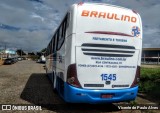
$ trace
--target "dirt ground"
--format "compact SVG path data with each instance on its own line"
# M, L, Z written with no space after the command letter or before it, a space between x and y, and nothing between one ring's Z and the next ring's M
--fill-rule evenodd
M39 111L14 111L16 110L10 111L1 111L0 109L0 113L7 113L5 112L14 113L20 112L35 113L84 113L105 113L109 112L120 113L156 113L160 112L160 111L156 110L149 110L151 111L145 110L119 110L117 106L117 104L97 104L99 105L93 104L69 104L64 102L57 94L53 92L51 83L47 77L43 68L44 64L40 64L33 61L23 60L25 61L20 61L14 64L10 65L1 65L0 68L0 105L4 104L25 105L41 105L42 109L42 111L38 110ZM137 97L136 102L140 104L153 103L153 102L143 98L139 97Z
M4 64L3 63L4 61L0 59L0 66Z

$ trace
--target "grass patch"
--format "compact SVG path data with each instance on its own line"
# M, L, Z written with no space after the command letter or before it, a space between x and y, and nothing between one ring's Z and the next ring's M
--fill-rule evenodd
M159 94L160 96L160 87L159 89L160 83L160 68L143 68L142 66L141 71L141 76L139 86L139 92L145 93L146 94L151 97L153 97L159 99L160 99Z
M160 68L141 68L141 80L149 80L156 81L160 80Z

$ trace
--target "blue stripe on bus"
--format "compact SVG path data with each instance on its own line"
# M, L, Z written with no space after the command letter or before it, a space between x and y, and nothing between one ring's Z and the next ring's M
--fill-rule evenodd
M83 89L74 87L70 85L65 82L64 85L64 89L65 89L64 93L64 97L63 97L65 101L73 103L111 103L115 102L130 101L135 100L135 99L137 95L138 90L138 86L132 88L124 89L115 89L103 90ZM101 98L101 94L113 94L115 95L111 98Z

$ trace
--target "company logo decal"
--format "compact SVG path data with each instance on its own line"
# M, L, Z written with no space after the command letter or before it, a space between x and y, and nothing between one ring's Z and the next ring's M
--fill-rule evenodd
M128 22L135 23L137 22L137 18L133 16L125 15L119 15L115 13L104 12L92 11L87 10L83 10L81 14L81 16L85 17L96 18L101 18L115 20L124 21Z
M140 28L136 26L133 26L132 29L132 34L134 37L138 37L140 34Z

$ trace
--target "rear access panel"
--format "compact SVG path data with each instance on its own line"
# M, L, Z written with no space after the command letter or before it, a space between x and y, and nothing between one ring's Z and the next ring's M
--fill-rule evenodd
M129 88L133 82L133 81L135 77L138 59L139 54L139 50L134 49L133 47L127 46L123 46L119 45L115 48L116 45L112 47L108 48L109 45L103 46L105 47L95 46L94 48L93 44L87 46L86 47L84 43L82 46L76 47L76 57L77 75L78 79L82 87L86 89L120 89Z

